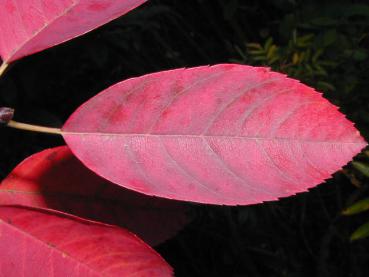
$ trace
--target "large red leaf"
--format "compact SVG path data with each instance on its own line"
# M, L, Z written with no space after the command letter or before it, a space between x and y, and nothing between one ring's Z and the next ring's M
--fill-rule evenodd
M151 276L172 276L172 271L169 265L152 249L134 235L123 229L57 213L35 210L29 208L0 206L0 276L26 276L30 277L67 276Z
M130 191L106 181L89 170L78 161L66 146L62 146L46 150L31 156L17 166L0 185L0 205L20 205L41 208L52 209L98 221L121 226L129 229L151 245L156 245L171 237L187 223L186 206L181 203L164 199L150 197Z
M85 103L71 116L62 129L64 138L76 156L88 167L105 178L122 186L147 194L176 199L217 204L252 204L287 196L306 190L322 182L343 166L367 144L350 121L318 93L311 88L279 73L271 72L266 68L229 64L224 64L210 67L206 66L189 69L180 69L161 72L127 80L111 87Z
M112 20L126 13L145 2L145 0L58 0L0 0L0 54L3 60L8 63L22 57L45 49L61 43L83 34Z

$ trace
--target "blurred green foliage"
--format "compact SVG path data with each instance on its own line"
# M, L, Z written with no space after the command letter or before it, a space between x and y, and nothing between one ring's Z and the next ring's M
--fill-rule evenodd
M366 223L362 225L354 231L350 237L350 238L352 241L365 238L369 236L369 222Z
M342 102L354 92L360 82L367 82L365 75L369 73L368 69L369 43L369 5L359 4L353 4L345 1L314 3L310 1L301 9L297 9L284 15L282 19L274 22L274 32L266 37L264 41L258 42L248 42L243 46L235 46L241 57L240 62L269 66L275 70L283 72L308 84L323 92L338 102ZM274 1L279 3L292 2L298 5L295 1ZM268 34L272 31L262 30ZM261 39L266 35L260 34Z
M369 165L368 161L369 155L369 151L365 151L364 154L360 156L362 160L366 160L365 162L361 161L353 161L352 164L354 170L351 173L347 172L351 178L353 184L358 186L358 192L363 187L362 183L357 180L363 179L363 182L367 182L369 178ZM369 211L369 196L360 200L355 201L342 212L343 215L350 216L363 213ZM361 225L351 234L350 238L352 241L369 237L369 220ZM354 176L358 173L358 177Z
M307 34L299 37L296 30L294 30L291 38L285 46L281 45L276 45L272 37L268 38L264 44L262 45L258 43L246 43L246 55L242 53L240 49L237 50L243 55L244 59L242 62L246 64L249 59L251 64L260 64L269 66L274 70L285 73L289 76L303 81L308 84L315 85L317 89L334 91L335 87L330 82L329 84L328 72L332 70L337 66L337 62L333 60L325 60L321 58L326 50L321 47L314 47L316 38L315 34Z

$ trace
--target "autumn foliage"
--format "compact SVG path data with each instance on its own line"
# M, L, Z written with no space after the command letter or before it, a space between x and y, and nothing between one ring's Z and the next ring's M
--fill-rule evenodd
M36 153L18 165L0 185L0 276L7 276L47 276L172 276L173 270L151 247L168 239L190 221L187 202L221 205L247 205L276 200L303 192L323 182L349 162L367 144L353 125L333 104L312 88L269 68L226 63L217 65L177 69L144 75L120 82L106 89L79 107L60 129L53 129L52 133L61 134L67 145ZM0 12L0 52L3 62L0 73L4 73L8 65L18 59L61 43L83 34L108 22L143 4L144 0L101 1L83 0L2 0ZM5 122L11 127L20 125L7 116Z

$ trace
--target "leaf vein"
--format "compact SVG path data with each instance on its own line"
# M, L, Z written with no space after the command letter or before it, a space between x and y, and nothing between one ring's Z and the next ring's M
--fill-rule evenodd
M256 143L261 151L271 163L271 164L277 171L282 177L284 179L289 182L292 182L293 184L296 182L295 178L293 178L285 173L276 163L272 157L270 155L260 143L259 141L256 141Z
M223 159L213 148L205 138L203 138L203 141L212 154L220 163L225 171L226 171L236 178L240 180L242 185L244 185L249 188L253 191L259 192L263 192L268 194L273 195L273 193L267 190L262 190L252 186L248 183L249 181L244 178L237 172L230 168L229 166Z
M243 90L238 94L235 95L231 100L224 104L211 120L209 122L202 133L202 134L206 134L207 132L212 126L219 116L220 116L225 112L228 107L232 105L235 101L239 100L241 97L245 95L253 89L259 88L264 85L267 84L268 84L276 80L278 80L278 78L274 78L264 82L259 83L254 86L249 87L244 90Z
M208 186L202 183L202 181L197 178L190 173L170 154L166 146L163 142L161 138L159 138L159 141L162 147L166 154L170 159L179 171L180 171L184 174L192 179L201 186L205 188L207 190L214 194L221 199L228 198L223 195L222 195L217 191L211 188L211 186Z
M184 93L197 85L198 85L219 76L219 75L226 74L223 72L217 72L213 74L212 74L207 77L203 79L201 79L195 82L189 86L181 90L175 94L173 96L171 100L163 107L158 116L154 122L150 128L149 126L147 133L151 132L156 126L164 113L170 106L170 105L174 103L174 101L179 99Z

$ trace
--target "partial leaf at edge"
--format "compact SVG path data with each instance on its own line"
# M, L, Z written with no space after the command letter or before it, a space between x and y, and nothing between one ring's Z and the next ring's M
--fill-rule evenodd
M45 150L29 157L18 165L0 184L0 205L19 205L38 208L51 209L97 221L120 226L128 229L138 235L145 241L151 245L157 245L175 235L189 220L187 213L187 206L183 203L143 195L112 184L106 180L101 178L83 166L79 160L74 157L66 145Z
M82 35L124 14L147 1L145 0L102 0L100 1L92 0L0 0L0 55L5 62L9 63L20 58L43 50Z
M138 238L124 229L89 221L59 213L22 207L0 205L0 272L1 276L35 276L39 277L60 276L86 277L91 276L135 276L139 277L150 276L156 277L172 276L172 269L157 253Z

